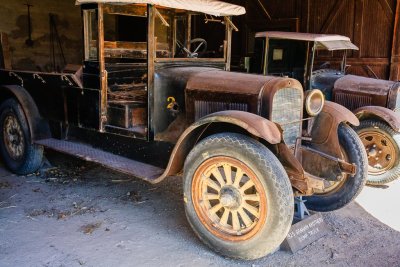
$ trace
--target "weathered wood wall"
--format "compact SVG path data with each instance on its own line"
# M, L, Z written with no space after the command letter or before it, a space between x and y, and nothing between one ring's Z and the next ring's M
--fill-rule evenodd
M399 79L399 68L400 42L399 33L400 29L399 22L399 0L292 0L250 0L241 2L246 6L247 12L245 20L246 25L241 24L243 31L241 35L243 40L248 40L240 46L242 52L251 54L253 43L254 33L258 31L273 30L296 31L318 33L334 33L348 36L361 49L357 52L351 53L348 63L350 65L349 72L360 75L388 79L392 71L392 79ZM393 29L396 22L397 28Z
M5 32L8 36L8 41L10 49L12 67L18 69L53 71L53 57L52 48L50 40L50 30L49 13L54 14L55 21L66 61L69 63L80 64L82 60L82 41L81 37L82 33L80 8L75 6L75 0L1 0L0 9L0 32ZM28 36L28 28L27 1L34 6L31 9L31 21L33 45L29 47L26 43ZM56 40L55 47L56 69L62 69L64 65Z

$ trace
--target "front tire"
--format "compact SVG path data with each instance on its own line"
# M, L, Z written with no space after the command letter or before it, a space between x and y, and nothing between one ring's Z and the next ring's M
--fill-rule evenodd
M345 206L355 199L361 191L364 186L365 185L368 171L368 163L366 153L363 144L354 130L349 126L345 124L340 124L338 130L339 142L343 151L343 155L347 162L354 163L356 166L356 174L352 176L348 174L343 175L342 180L335 182L329 182L330 185L323 191L317 192L312 196L304 197L306 206L311 210L325 212L336 210Z
M386 184L400 177L400 160L399 156L400 150L400 134L392 129L388 124L378 120L363 120L355 129L360 138L363 143L368 155L368 175L367 184L374 185L381 185Z
M285 238L291 226L293 215L293 193L289 179L283 167L276 157L262 144L246 136L230 133L223 133L207 137L194 147L185 161L184 178L184 190L185 208L188 221L195 232L202 241L214 250L225 256L244 259L254 259L262 257L275 251Z
M20 175L26 175L35 172L41 165L43 157L43 147L38 145L32 144L29 128L25 115L21 106L15 99L11 98L3 102L0 106L0 153L7 167L13 172Z

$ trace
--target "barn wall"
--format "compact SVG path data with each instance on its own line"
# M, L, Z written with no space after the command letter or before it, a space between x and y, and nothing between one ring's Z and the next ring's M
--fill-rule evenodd
M54 69L52 64L53 60L52 46L50 40L50 32L49 13L54 14L58 33L67 63L81 63L82 57L82 52L80 8L75 6L75 0L41 0L29 1L33 6L31 10L32 31L33 47L28 46L25 42L28 38L28 18L27 13L26 0L2 0L0 7L0 32L4 32L8 34L9 43L13 68L20 69L51 71ZM54 41L55 49L56 69L62 69L64 65L58 45L56 40Z
M241 47L244 54L251 54L254 36L255 32L269 30L298 31L316 33L334 33L348 36L361 50L350 54L348 64L351 65L348 72L360 75L388 79L390 75L390 70L397 0L282 0L251 0L242 2L246 7L247 11L246 18L246 25L242 25L244 29L242 36L249 41ZM332 60L331 65L337 64L341 59L337 57ZM395 56L394 61L399 59Z

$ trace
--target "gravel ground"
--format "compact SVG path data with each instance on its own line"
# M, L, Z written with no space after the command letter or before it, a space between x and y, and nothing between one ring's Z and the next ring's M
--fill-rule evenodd
M227 259L216 254L201 243L191 230L186 220L182 200L182 189L180 177L173 177L159 185L153 186L141 181L105 169L96 165L87 163L52 152L47 158L57 167L45 173L24 177L15 176L0 167L0 266L253 266L320 266L324 265L341 266L400 266L400 232L384 224L365 211L359 204L353 203L338 211L322 214L331 233L294 254L282 251L255 261L242 261ZM379 197L378 201L383 201L384 194L368 190L368 198ZM393 205L392 215L399 212L398 205ZM399 215L393 218L400 220Z

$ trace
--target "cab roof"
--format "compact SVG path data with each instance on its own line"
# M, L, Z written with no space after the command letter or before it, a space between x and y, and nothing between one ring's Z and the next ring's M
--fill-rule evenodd
M228 3L216 0L156 0L76 0L76 4L78 5L90 3L118 4L148 4L170 8L180 9L185 10L204 13L215 16L231 16L242 15L246 13L245 8L241 6Z
M290 32L268 31L260 32L256 33L256 38L261 37L272 39L280 39L293 40L315 42L318 49L325 49L330 51L337 50L349 49L354 50L359 50L357 46L352 43L349 37L333 34L320 34L308 33Z

